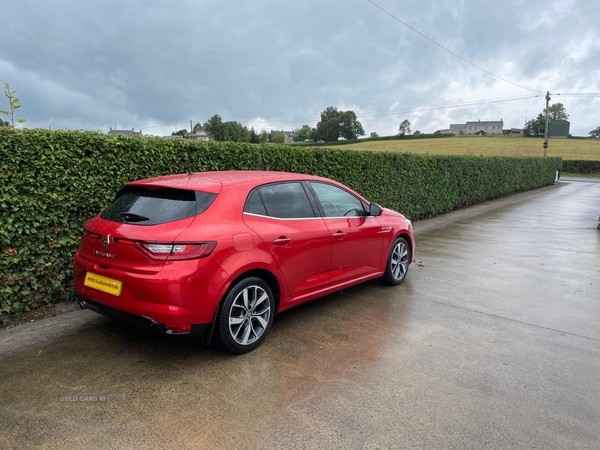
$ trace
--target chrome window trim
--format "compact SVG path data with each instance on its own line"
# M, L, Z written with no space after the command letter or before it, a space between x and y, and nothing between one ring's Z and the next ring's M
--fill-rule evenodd
M244 215L248 215L250 216L266 218L270 219L288 221L292 220L296 221L299 220L313 220L318 219L322 220L324 218L320 216L304 218L280 218L278 217L261 215L247 212L243 212Z
M305 218L277 218L279 217L261 215L247 212L243 212L244 215L248 215L250 216L266 218L270 219L287 221L292 220L313 220L318 219L322 220L333 219L350 219L354 218L358 219L362 218L364 219L373 218L377 216L347 216L325 217L321 216Z

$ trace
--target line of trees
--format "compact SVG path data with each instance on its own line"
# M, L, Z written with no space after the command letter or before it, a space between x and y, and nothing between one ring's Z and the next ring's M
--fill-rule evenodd
M351 110L341 111L331 105L321 113L321 119L315 127L304 125L295 131L294 142L333 142L342 138L347 140L355 139L366 134L355 113ZM276 143L286 143L286 134L282 131L265 131L257 132L253 127L249 128L236 121L223 121L219 114L215 114L204 124L198 122L193 128L193 132L202 127L211 139L217 141L232 141L236 142L261 143L271 142ZM189 130L182 129L172 133L173 136L189 137Z
M546 109L545 107L542 112L538 114L536 118L526 121L523 130L523 135L529 137L535 137L544 136L545 133ZM562 103L557 103L549 106L548 111L548 115L549 121L556 120L567 120L569 116L566 111L566 109Z
M253 127L249 128L236 121L223 121L219 114L215 114L205 123L197 122L192 129L193 133L203 128L211 139L217 141L223 141L244 142L257 144L260 143L265 143L269 141L269 133L264 130L258 133ZM186 138L191 134L187 129L182 129L172 133L172 136L180 136ZM285 142L285 134L280 132L283 136L283 142Z

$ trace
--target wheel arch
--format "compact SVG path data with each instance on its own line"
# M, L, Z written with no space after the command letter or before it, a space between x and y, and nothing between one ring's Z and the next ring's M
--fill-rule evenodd
M270 287L274 297L275 307L274 315L277 315L281 301L282 290L283 288L275 274L264 268L253 268L242 272L232 279L220 299L215 312L210 330L204 337L205 344L210 345L216 334L216 323L219 318L224 300L235 285L240 281L246 278L253 277L257 277L265 281Z
M408 245L411 257L410 262L408 263L412 263L414 256L414 247L413 249L414 243L412 238L411 240L411 236L408 233L404 231L397 235L395 239L394 240L398 238L404 238L406 241Z

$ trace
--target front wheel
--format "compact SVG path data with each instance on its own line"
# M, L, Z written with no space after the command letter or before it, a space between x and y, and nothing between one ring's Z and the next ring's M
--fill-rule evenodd
M217 335L222 346L231 353L241 354L249 352L257 348L265 338L272 324L274 315L274 296L269 286L263 279L256 277L249 277L237 282L228 293L223 302L218 320Z
M389 254L385 272L382 279L385 284L392 285L398 285L403 282L407 275L410 262L410 250L406 239L399 237L394 242L391 247Z

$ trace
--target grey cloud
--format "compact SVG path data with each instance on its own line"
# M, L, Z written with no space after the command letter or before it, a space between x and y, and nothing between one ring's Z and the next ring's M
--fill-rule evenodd
M268 121L314 118L328 105L350 105L373 114L386 114L395 103L398 111L471 100L476 91L480 99L497 98L499 88L511 95L527 94L469 66L392 19L365 0L306 0L302 3L274 1L163 1L125 2L110 0L90 3L71 0L44 2L26 0L5 5L0 24L8 36L0 50L0 81L9 81L18 89L30 126L47 126L53 119L59 127L105 129L116 122L126 129L152 123L169 124L189 119L204 121L217 112L226 120L246 121L260 116ZM591 48L587 55L577 60L568 57L584 38L598 43L600 35L586 1L557 1L448 1L436 2L379 0L379 4L406 22L476 64L516 83L541 89L582 89L598 92L599 47ZM458 122L484 116L518 123L542 110L525 103L427 112L417 115L365 117L371 132L394 133L403 117L415 121L422 132L447 127L446 119ZM578 112L579 102L566 107L583 130L600 120ZM545 83L551 79L560 86L546 87ZM599 105L592 99L585 105ZM292 121L285 126L300 126Z

